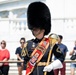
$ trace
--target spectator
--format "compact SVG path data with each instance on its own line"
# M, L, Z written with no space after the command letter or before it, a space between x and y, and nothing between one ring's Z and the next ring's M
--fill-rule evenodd
M6 50L6 41L4 40L2 40L0 44L1 44L0 55L0 61L5 61L9 60L10 56L10 54L8 50L7 48ZM0 63L0 69L3 75L8 75L9 67L9 63Z
M70 68L71 66L71 75L75 75L75 73L76 63L71 63ZM76 40L74 44L75 44L75 45L73 49L69 54L72 55L76 53Z
M24 49L25 42L25 38L23 36L20 40L20 42L21 46L17 47L16 50L15 54L17 55L17 60L22 61L23 62L24 60L24 53L22 53L23 47ZM23 65L24 67L24 63L19 62L17 64L19 75L22 75L22 70L24 69Z
M60 49L64 55L65 58L66 56L67 50L68 52L67 46L62 43L63 36L61 35L59 35L59 39L58 44L57 44ZM66 69L66 65L64 61L63 64L63 68L54 70L54 74L57 75L59 75L59 71L60 71L60 75L65 75L66 73L65 74ZM55 57L54 59L56 60L58 58Z

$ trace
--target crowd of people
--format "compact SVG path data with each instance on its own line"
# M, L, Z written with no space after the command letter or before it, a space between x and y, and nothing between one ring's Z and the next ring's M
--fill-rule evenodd
M34 3L30 3L27 9L27 23L28 27L31 31L33 35L35 38L36 39L31 39L27 41L26 40L24 37L20 38L20 46L16 48L15 54L16 54L18 62L19 61L23 61L18 63L17 62L18 71L18 75L22 75L22 71L25 70L25 71L24 75L59 75L59 71L60 71L60 75L66 75L66 63L64 61L66 57L66 55L68 51L68 49L66 45L62 43L63 36L61 35L53 34L55 33L50 34L50 35L49 34L51 31L51 15L50 11L48 7L45 3L41 2L32 2ZM0 54L0 61L6 61L10 59L10 54L8 49L6 49L6 41L4 40L2 40L0 44L1 45ZM8 75L9 67L9 63L0 63L0 73L4 75ZM74 75L74 73L76 65L75 63L71 63L71 75ZM71 55L76 52L75 49L76 51L76 40L75 42L75 46L73 50L69 53ZM52 63L52 57L54 53L54 60ZM49 35L48 37L45 36L48 35Z

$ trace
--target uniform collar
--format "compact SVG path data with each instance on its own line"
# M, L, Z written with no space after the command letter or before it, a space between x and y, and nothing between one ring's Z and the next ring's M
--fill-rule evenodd
M33 41L36 43L37 43L41 42L43 38L39 39L37 38Z

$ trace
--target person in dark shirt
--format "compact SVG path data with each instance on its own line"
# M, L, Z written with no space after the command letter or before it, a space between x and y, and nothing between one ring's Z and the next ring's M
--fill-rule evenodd
M23 36L20 40L20 42L21 46L17 47L16 50L15 54L17 55L17 60L24 62L24 54L22 54L22 51L24 47L25 43L25 38ZM22 75L22 71L24 68L24 63L18 62L17 64L19 75Z
M68 49L66 45L62 43L63 37L62 35L58 35L59 37L58 43L57 44L61 51L64 55L64 58L66 58L66 55L68 51ZM59 71L60 71L60 75L65 75L66 73L65 74L66 70L66 64L67 63L63 62L63 68L58 69L54 70L54 74L57 75L59 75ZM56 60L58 58L55 57L54 59Z

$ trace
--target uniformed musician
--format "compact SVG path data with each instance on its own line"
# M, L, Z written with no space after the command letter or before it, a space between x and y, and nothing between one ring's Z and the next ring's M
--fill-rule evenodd
M64 57L57 45L55 44L58 38L59 37L55 34L52 34L48 36L50 37L46 38L45 39L45 35L47 35L50 33L51 29L51 15L48 7L42 2L35 2L31 3L28 7L27 12L27 21L28 27L31 31L32 33L35 37L35 39L28 40L27 43L27 48L28 54L29 55L25 56L25 61L27 64L26 71L26 75L54 75L53 70L54 69L60 68L64 67L62 65L63 60L64 62ZM57 58L57 60L56 60L52 62L51 63L52 59L52 55L54 54Z

